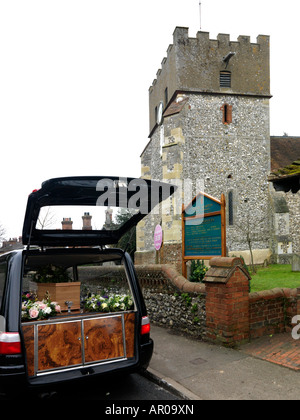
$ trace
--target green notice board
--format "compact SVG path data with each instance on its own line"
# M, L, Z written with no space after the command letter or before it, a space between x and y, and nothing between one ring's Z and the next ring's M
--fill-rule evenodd
M202 218L201 224L199 224L199 219L187 220L185 226L184 238L185 244L185 256L222 256L222 239L221 218L221 214L208 217Z
M201 194L194 198L192 202L184 209L184 216L185 218L190 217L196 217L200 215L205 216L205 215L217 212L221 212L221 202L214 199L206 195Z
M226 256L226 237L225 214L225 198L223 194L220 201L204 193L199 193L187 207L183 208L182 214L183 252L183 274L186 275L186 261L193 259L209 259L218 256Z

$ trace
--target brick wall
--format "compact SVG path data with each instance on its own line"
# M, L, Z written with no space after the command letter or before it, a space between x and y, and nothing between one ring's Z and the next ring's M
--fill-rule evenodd
M250 293L249 297L250 309L250 337L253 339L262 336L290 331L291 327L291 320L294 315L300 314L299 309L297 307L299 299L298 298L298 289L282 289L276 288L274 289L260 292Z
M178 272L173 266L165 264L139 265L135 267L150 319L152 323L168 328L172 328L204 340L210 340L229 346L233 346L244 341L267 335L292 331L291 319L296 315L300 315L300 289L275 289L261 292L249 293L249 276L243 269L242 263L239 258L215 258L210 261L210 266L203 283L191 283ZM82 288L87 287L91 289L98 284L99 268L87 267L80 270L80 276ZM100 267L103 271L101 278L101 285L109 286L112 273L115 281L127 284L124 274L120 267ZM107 278L104 274L107 270Z
M169 328L174 328L205 340L209 340L229 346L233 346L245 341L272 334L290 332L292 328L291 321L294 315L300 314L300 289L275 289L261 292L249 293L249 279L247 273L243 270L241 265L230 265L239 262L237 258L211 259L211 268L207 273L203 283L191 283L183 277L173 267L166 265L156 265L136 266L137 272L151 320L156 324ZM191 306L186 306L186 301L181 298L182 294L191 297ZM197 313L192 316L191 307L197 303ZM194 321L197 316L197 322Z

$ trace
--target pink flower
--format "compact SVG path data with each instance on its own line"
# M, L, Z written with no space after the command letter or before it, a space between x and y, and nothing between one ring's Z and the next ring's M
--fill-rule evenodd
M57 312L61 312L61 308L60 305L56 305L55 307L55 311Z
M36 309L32 308L29 310L29 314L30 318L34 318L33 319L38 317L39 313L40 312Z
M37 302L37 304L38 304L40 309L42 310L46 308L47 306L45 303L41 302Z

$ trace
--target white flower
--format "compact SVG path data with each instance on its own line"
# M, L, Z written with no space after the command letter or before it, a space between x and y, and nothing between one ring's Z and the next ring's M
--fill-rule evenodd
M48 305L47 307L43 308L43 310L42 310L44 314L50 314L52 310L51 309Z

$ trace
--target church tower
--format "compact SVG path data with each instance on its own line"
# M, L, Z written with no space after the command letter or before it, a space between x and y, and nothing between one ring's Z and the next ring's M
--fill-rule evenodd
M193 196L198 194L200 184L204 192L220 200L222 193L226 199L227 251L239 256L249 254L249 242L257 260L263 260L270 256L270 200L268 178L270 171L270 137L269 122L270 74L269 36L261 35L257 37L256 43L251 43L249 36L239 36L237 41L231 41L228 34L219 34L216 40L211 40L208 32L198 32L195 39L189 37L188 28L176 27L173 36L173 41L149 90L149 120L150 130L149 141L141 156L141 177L169 182L190 180L193 187ZM136 264L157 262L153 241L153 234L156 224L161 224L164 236L164 245L160 257L160 263L171 263L181 270L181 249L182 243L181 214L176 214L172 206L168 211L148 216L138 227Z

